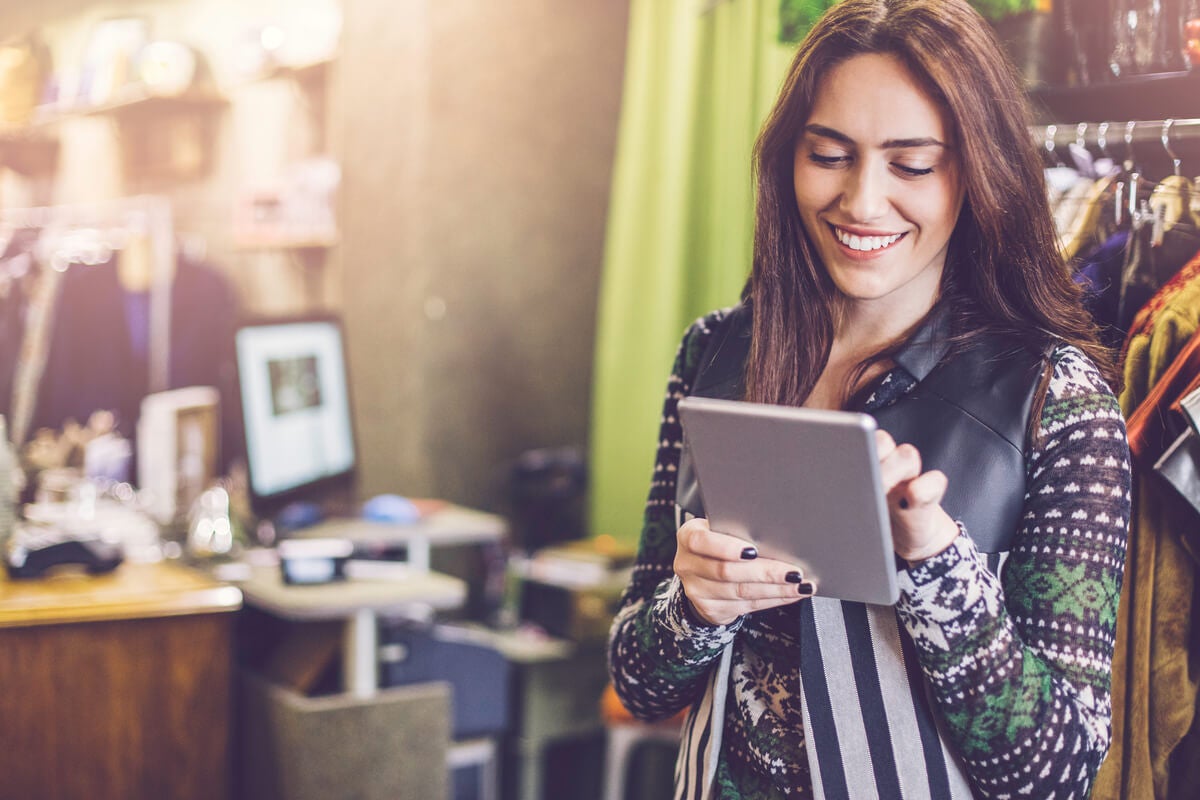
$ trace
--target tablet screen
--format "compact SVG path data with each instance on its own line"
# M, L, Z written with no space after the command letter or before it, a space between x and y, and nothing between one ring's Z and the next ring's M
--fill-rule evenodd
M678 404L686 451L691 459L711 529L752 541L762 555L798 565L816 585L819 596L890 605L899 598L887 505L881 486L874 434L876 422L867 414L689 397Z

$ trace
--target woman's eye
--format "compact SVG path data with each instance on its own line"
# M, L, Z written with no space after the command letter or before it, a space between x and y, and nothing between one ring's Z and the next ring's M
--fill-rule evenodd
M842 155L824 155L813 152L809 154L810 161L821 166L836 166L848 161L850 157Z
M892 166L904 176L911 177L918 177L931 174L935 171L933 167L923 168L912 167L902 164L896 163Z

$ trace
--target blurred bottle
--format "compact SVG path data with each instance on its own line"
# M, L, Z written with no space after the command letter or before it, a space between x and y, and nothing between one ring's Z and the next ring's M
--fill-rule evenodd
M1194 68L1200 65L1200 0L1189 0L1185 5L1184 18L1184 55L1189 67Z
M1187 19L1189 0L1116 0L1110 14L1113 44L1109 67L1113 76L1119 78L1128 76L1181 70L1185 68L1183 29Z
M0 414L0 553L5 552L7 542L12 533L15 522L16 490L15 472L17 465L8 437L6 418Z
M1056 24L1062 38L1061 45L1067 61L1065 68L1065 86L1086 86L1111 80L1113 76L1110 71L1110 58L1114 48L1113 37L1113 6L1122 0L1058 0L1054 5Z
M1024 10L1016 11L990 7L994 4L976 4L991 22L998 38L1020 73L1027 88L1034 89L1064 85L1067 66L1067 58L1063 48L1056 43L1054 4L1049 0L1034 0ZM1008 5L1001 3L995 5L1003 7Z

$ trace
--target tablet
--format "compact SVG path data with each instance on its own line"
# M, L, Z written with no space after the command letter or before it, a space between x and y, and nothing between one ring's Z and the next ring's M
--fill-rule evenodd
M899 597L887 504L881 485L874 433L875 419L864 413L811 409L695 397L687 397L678 404L685 445L689 449L710 529L752 541L761 555L794 563L803 569L806 580L815 581L817 596L879 604L894 604Z

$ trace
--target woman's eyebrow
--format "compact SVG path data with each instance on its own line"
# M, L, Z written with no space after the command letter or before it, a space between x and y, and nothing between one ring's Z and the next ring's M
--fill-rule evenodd
M885 141L881 144L884 149L915 148L934 146L946 148L947 144L933 137L919 137L915 138L890 139ZM854 139L835 129L816 124L810 124L805 127L805 132L818 136L831 139L850 145L855 145Z

